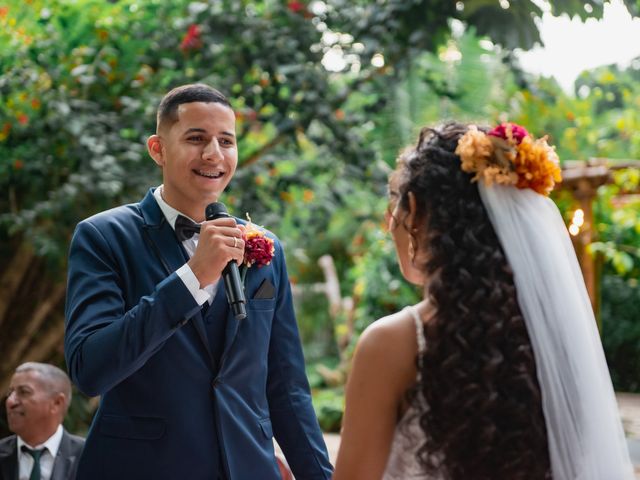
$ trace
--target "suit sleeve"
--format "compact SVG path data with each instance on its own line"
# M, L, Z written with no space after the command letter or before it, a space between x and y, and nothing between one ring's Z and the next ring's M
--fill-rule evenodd
M97 227L88 220L79 224L72 238L69 255L67 298L65 312L65 356L70 376L79 389L89 396L101 395L142 367L153 354L160 349L166 340L197 311L199 307L182 281L175 272L159 283L154 291L143 297L132 308L125 310L124 286L127 282L109 243Z
M275 267L278 283L275 314L270 341L267 392L271 419L275 436L296 478L301 480L310 479L330 479L332 474L332 467L329 461L325 443L312 405L310 390L305 371L303 354L293 307L291 290L287 273L284 256L280 243L276 241L276 257L278 263Z

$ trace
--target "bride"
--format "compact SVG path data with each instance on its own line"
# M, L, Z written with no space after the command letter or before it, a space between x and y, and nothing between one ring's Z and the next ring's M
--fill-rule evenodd
M373 323L359 338L348 382L341 443L334 480L409 479L487 479L621 480L633 478L616 402L593 315L573 249L557 207L546 197L560 178L557 155L544 139L534 139L521 125L503 124L490 131L450 122L440 127L422 129L417 145L404 150L390 179L388 221L403 277L422 288L424 301Z

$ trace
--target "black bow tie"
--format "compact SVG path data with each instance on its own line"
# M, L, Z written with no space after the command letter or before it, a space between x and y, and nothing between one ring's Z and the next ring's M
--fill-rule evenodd
M178 215L176 219L175 226L175 231L178 238L181 242L188 239L192 238L194 234L200 232L200 225L194 222L186 217L182 215Z

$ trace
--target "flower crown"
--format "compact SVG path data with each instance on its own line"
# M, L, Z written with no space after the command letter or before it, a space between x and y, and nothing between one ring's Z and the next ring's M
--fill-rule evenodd
M554 148L547 143L547 136L535 140L523 126L512 123L503 123L487 133L482 132L474 125L460 138L455 153L460 157L462 171L475 174L472 181L483 180L487 186L495 184L511 185L521 189L529 188L543 195L549 195L555 185L562 180L558 157Z

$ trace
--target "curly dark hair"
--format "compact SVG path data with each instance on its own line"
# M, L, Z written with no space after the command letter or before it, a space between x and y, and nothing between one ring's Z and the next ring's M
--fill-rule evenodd
M423 358L422 383L417 389L423 393L428 408L420 414L420 424L426 438L417 455L426 472L456 480L537 479L551 478L547 436L533 350L518 303L512 272L471 176L461 170L459 157L454 153L459 139L469 127L456 123L448 123L436 128L423 128L417 145L404 151L400 156L395 174L400 211L409 212L409 191L416 197L416 221L425 229L412 231L412 239L423 260L419 266L428 278L424 293L435 309L435 314L425 325L426 352Z

